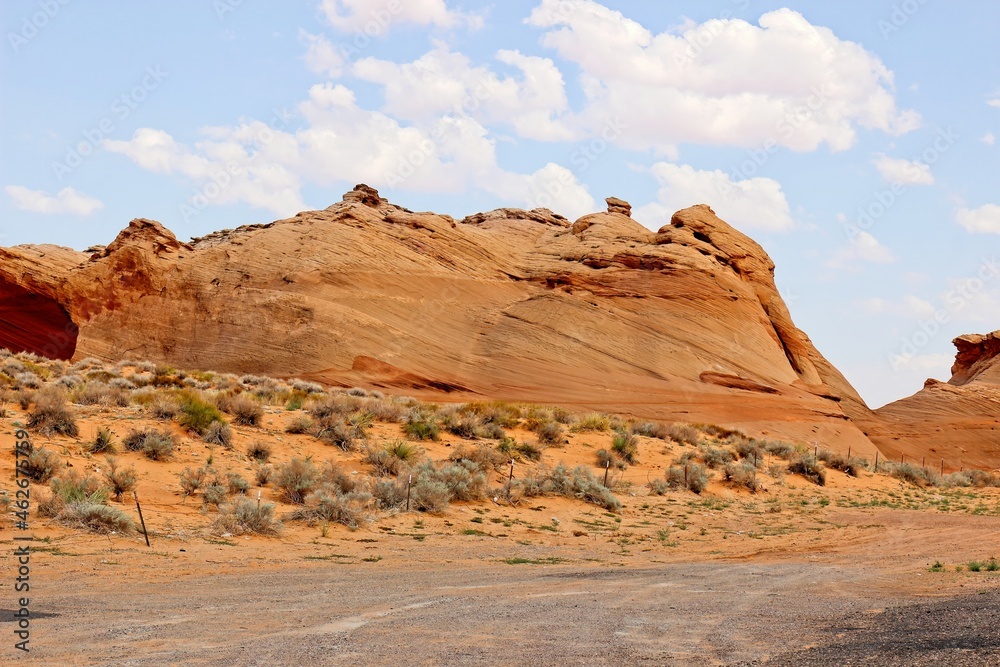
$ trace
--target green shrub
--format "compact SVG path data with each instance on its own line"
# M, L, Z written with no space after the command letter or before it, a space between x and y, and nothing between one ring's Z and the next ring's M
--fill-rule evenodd
M893 477L918 486L940 486L941 480L937 472L931 469L904 462L905 463L886 463L882 470L886 472Z
M116 452L116 448L112 432L106 427L102 427L97 432L94 439L88 444L88 451L95 454L99 453L108 454L112 454Z
M412 411L403 425L403 430L407 437L414 440L427 440L436 441L440 439L440 429L433 416L427 414L419 411Z
M229 495L229 490L228 485L216 477L208 481L202 488L202 494L204 505L213 505L217 507L226 501Z
M604 432L610 430L611 426L611 416L600 413L591 413L581 417L570 429L575 432Z
M720 468L733 461L735 456L731 450L718 448L708 445L703 445L700 447L701 455L705 464L711 469L715 469Z
M407 488L407 484L402 480L376 479L371 482L371 494L374 499L376 507L381 510L388 511L396 510L404 507L406 502Z
M198 394L194 392L186 392L181 395L181 415L179 421L183 427L203 436L213 423L224 422L223 415L216 406L210 403Z
M596 452L597 464L599 468L608 468L612 467L618 470L623 470L627 469L628 465L616 452L602 448Z
M626 432L617 432L614 436L612 442L612 449L619 458L632 465L637 464L637 459L639 440L634 434Z
M858 457L851 457L826 449L821 449L818 453L818 458L828 466L834 469L839 470L853 477L860 477L862 471L867 469L867 461Z
M710 474L704 466L697 463L685 462L680 465L673 465L666 471L662 480L653 480L650 484L651 492L662 496L667 490L682 490L686 489L698 494L702 493L708 485L710 478Z
M761 446L767 453L783 459L790 459L796 453L797 449L794 444L779 440L765 440L761 442Z
M620 511L622 507L621 502L593 476L591 472L581 465L571 470L561 462L548 473L543 486L546 492L586 501L614 512Z

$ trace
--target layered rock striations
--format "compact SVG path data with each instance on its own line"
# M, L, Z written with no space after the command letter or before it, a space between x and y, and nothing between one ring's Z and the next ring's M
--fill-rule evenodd
M41 352L52 332L72 330L71 340L46 350L51 357L149 358L182 367L306 377L334 384L388 387L412 393L441 393L458 400L480 397L515 399L615 411L653 418L730 424L753 432L875 453L859 426L873 417L853 388L794 325L773 281L774 265L762 248L701 205L679 211L655 233L631 219L629 203L609 197L607 210L570 221L546 209L501 209L455 220L446 215L414 212L390 203L368 186L358 186L336 205L275 222L219 232L184 243L155 221L136 219L109 245L86 254L59 248L25 246L0 250L0 346Z

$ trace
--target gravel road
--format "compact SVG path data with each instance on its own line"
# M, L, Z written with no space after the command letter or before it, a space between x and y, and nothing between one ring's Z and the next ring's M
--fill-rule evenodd
M31 658L18 664L137 666L192 665L588 665L992 665L998 642L997 596L993 593L927 602L886 593L869 569L812 563L719 562L659 565L642 569L495 563L380 569L379 563L300 565L290 572L245 570L212 576L199 572L153 584L135 578L66 581L32 603L37 611L54 615L34 621ZM11 655L5 645L0 659Z

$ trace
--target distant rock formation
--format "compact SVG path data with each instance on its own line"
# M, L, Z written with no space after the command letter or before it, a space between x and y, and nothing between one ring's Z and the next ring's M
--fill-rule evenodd
M877 410L871 437L887 455L897 460L901 457L937 468L943 460L946 470L956 470L962 467L1000 468L1000 330L985 335L973 334L959 336L953 340L957 352L951 379L946 383L931 379L914 395L889 404Z
M608 212L589 214L573 222L547 209L500 209L455 220L449 216L414 212L389 202L367 185L358 185L333 206L271 223L225 230L183 243L156 221L134 219L109 246L84 253L44 245L0 249L0 345L59 357L146 358L182 367L297 376L337 385L384 387L463 400L487 397L533 401L668 420L721 423L761 434L874 454L873 446L858 427L873 416L856 392L793 323L773 281L774 264L759 245L718 218L706 204L679 211L655 233L631 219L629 202L608 197Z

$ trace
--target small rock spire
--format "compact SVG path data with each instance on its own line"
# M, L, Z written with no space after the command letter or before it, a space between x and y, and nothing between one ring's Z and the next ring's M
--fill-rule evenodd
M608 208L608 213L616 213L631 217L631 206L629 202L615 197L608 197L606 200Z

